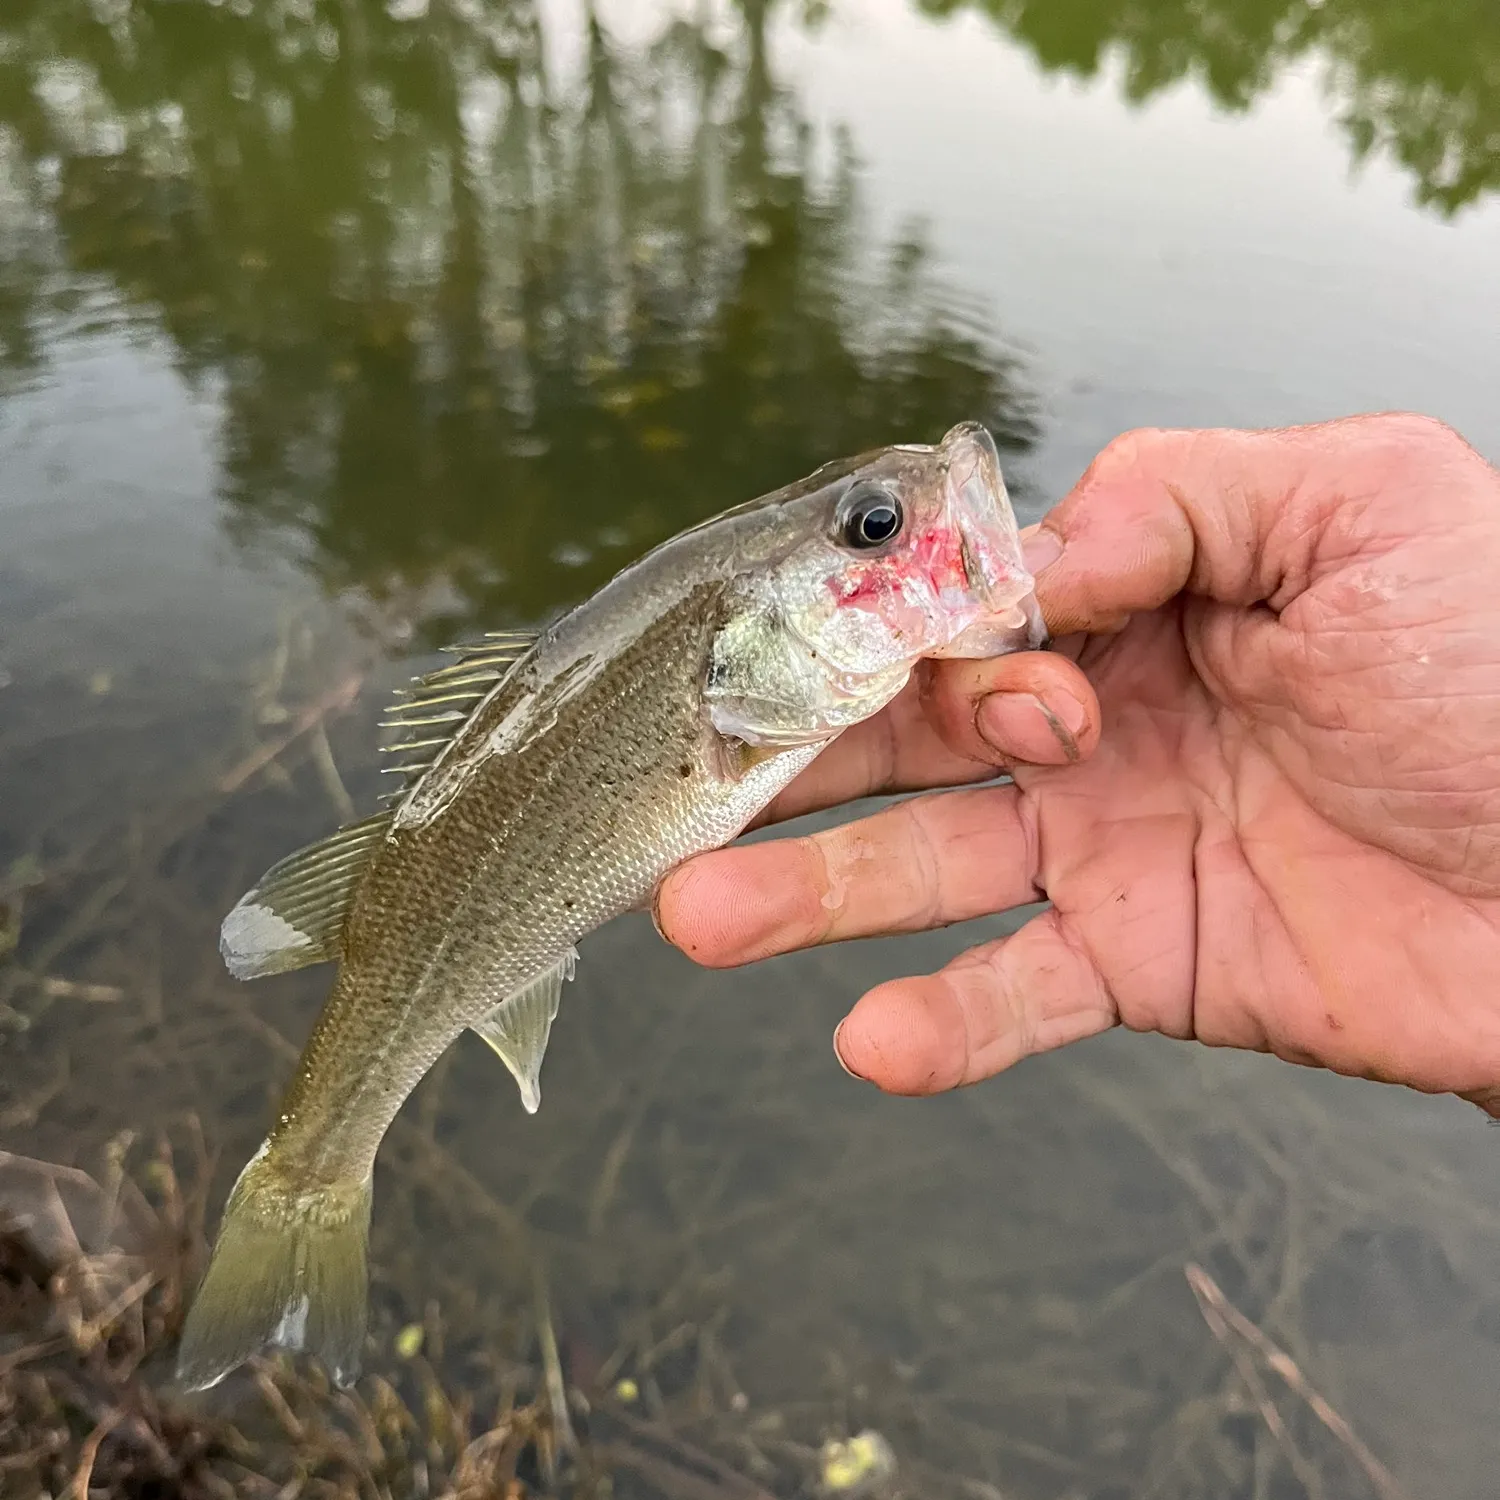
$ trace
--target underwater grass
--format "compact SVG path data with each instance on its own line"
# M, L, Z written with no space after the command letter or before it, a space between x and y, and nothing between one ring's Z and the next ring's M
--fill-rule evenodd
M209 1172L200 1137L194 1132L193 1170L184 1182L171 1145L163 1140L135 1177L124 1168L129 1140L112 1143L102 1175L0 1152L0 1471L6 1496L133 1497L372 1496L387 1500L609 1494L608 1467L646 1475L650 1493L681 1499L753 1500L765 1492L648 1420L594 1414L580 1392L567 1393L549 1323L544 1321L537 1360L497 1363L459 1394L441 1379L441 1325L408 1325L386 1341L385 1365L345 1392L332 1387L316 1365L283 1357L259 1359L213 1394L188 1396L174 1390L169 1368L196 1269L204 1258L203 1207ZM601 1442L575 1433L591 1416L615 1429Z
M1400 1420L1371 1421L1343 1371L1370 1357L1329 1312L1329 1295L1374 1258L1400 1275L1390 1300L1431 1301L1449 1338L1497 1316L1483 1292L1482 1248L1500 1238L1500 1212L1414 1143L1290 1090L1273 1115L1218 1062L1180 1057L1171 1091L1133 1049L1086 1049L1064 1067L1019 1071L1002 1089L906 1111L864 1097L808 1120L788 1089L826 1064L807 1050L822 1021L791 1025L773 977L755 1044L726 1062L715 1017L758 999L754 976L700 976L614 932L590 945L588 1019L561 1038L544 1129L497 1139L487 1094L505 1087L478 1049L452 1048L398 1116L378 1161L369 1373L352 1393L335 1392L311 1363L279 1357L192 1401L171 1392L171 1345L202 1254L203 1219L257 1140L322 992L320 976L239 987L223 975L213 936L219 917L271 859L370 802L376 788L374 719L399 672L337 626L284 619L260 662L205 666L170 702L18 680L5 694L36 693L0 736L0 780L10 791L0 850L0 1140L70 1195L117 1205L119 1245L74 1227L82 1257L40 1259L12 1234L4 1241L7 1320L0 1344L0 1493L107 1497L218 1494L805 1497L824 1491L863 1433L890 1445L895 1473L868 1462L844 1492L975 1500L1296 1500L1391 1500L1390 1448ZM947 1204L993 1199L978 1261L942 1241ZM797 959L800 980L837 996L860 982L847 949ZM1092 1202L1123 1226L1112 1238L1076 1232ZM880 1318L846 1289L875 1282ZM177 1145L144 1154L136 1141L160 1130ZM215 1120L211 1153L190 1121Z

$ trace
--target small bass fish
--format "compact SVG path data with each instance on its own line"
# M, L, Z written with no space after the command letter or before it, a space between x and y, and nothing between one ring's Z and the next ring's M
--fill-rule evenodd
M994 445L984 427L965 422L934 446L896 446L826 466L799 483L720 515L665 542L535 638L491 637L401 696L391 718L407 735L406 783L385 810L277 863L224 919L220 946L229 970L242 980L337 959L338 976L269 1136L237 1179L181 1341L178 1375L190 1389L210 1386L268 1344L316 1353L342 1385L357 1376L366 1323L366 1249L373 1162L384 1134L411 1091L457 1035L471 1028L492 1047L518 1082L526 1110L538 1108L540 1068L564 980L573 976L578 940L613 917L646 905L659 881L685 858L730 842L842 731L888 705L924 656L985 656L1040 646L1046 640Z

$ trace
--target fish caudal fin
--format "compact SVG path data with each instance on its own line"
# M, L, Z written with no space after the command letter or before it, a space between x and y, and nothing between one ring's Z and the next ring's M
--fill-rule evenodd
M366 1324L367 1280L366 1252L371 1194L369 1181L300 1190L286 1179L265 1149L243 1171L229 1198L210 1263L187 1317L179 1349L177 1376L188 1390L213 1386L245 1360L269 1346L304 1350L320 1358L339 1385L350 1385L358 1374Z

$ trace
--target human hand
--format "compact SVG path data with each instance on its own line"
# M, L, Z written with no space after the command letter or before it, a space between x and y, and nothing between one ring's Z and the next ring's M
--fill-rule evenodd
M912 798L855 823L809 836L717 850L674 870L657 894L656 919L665 936L702 964L727 967L817 943L928 928L1045 899L1052 907L1010 936L970 950L933 975L893 980L866 993L839 1028L835 1044L847 1069L892 1093L929 1094L988 1077L1022 1058L1119 1024L1466 1097L1500 1117L1500 475L1448 428L1422 417L1387 414L1274 432L1131 432L1112 443L1027 542L1055 649L979 662L935 661L883 715L840 738L768 812L771 821L876 792L949 787L1011 771L1013 782Z

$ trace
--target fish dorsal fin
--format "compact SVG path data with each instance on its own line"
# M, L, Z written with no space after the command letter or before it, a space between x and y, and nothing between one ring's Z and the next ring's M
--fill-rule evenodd
M518 1083L526 1112L535 1114L540 1104L539 1076L554 1017L558 1009L562 984L574 976L578 954L571 947L564 956L537 978L503 1002L471 1028L497 1053Z
M356 885L388 831L391 814L382 813L342 828L327 838L298 850L272 866L227 915L221 927L220 951L231 974L243 980L292 970L337 958L340 937Z
M476 642L443 648L457 660L422 677L414 678L410 687L397 692L381 727L395 731L397 736L381 748L396 762L381 768L383 772L402 778L397 786L381 798L388 803L401 800L460 731L487 696L536 642L535 632L495 632Z

